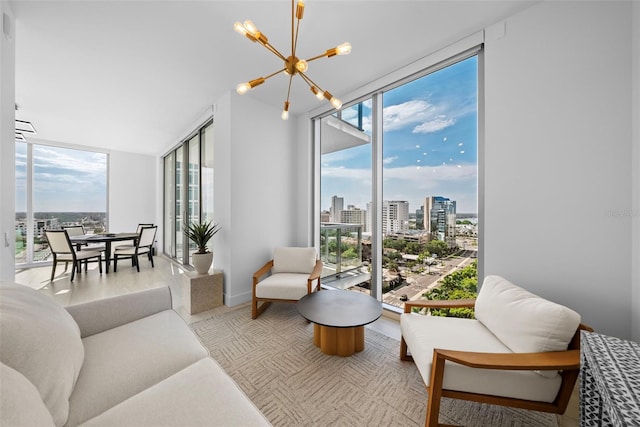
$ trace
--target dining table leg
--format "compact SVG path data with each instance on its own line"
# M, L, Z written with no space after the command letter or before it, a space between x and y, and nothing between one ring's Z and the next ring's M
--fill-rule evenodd
M105 242L105 266L106 274L110 273L109 272L110 263L111 257L111 241L107 240Z

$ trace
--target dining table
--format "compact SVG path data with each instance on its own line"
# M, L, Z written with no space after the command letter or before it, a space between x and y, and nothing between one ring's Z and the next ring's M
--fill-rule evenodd
M76 245L76 250L81 251L83 245L91 243L105 243L105 266L106 272L108 275L111 261L111 244L114 242L127 241L131 240L135 242L139 236L139 233L129 232L124 232L122 233L106 233L88 234L72 236L68 236L71 242Z

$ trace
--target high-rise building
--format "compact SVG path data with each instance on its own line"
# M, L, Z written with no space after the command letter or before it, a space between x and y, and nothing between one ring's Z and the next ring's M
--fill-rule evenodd
M351 205L350 205L348 209L341 212L340 222L346 224L359 224L363 226L363 232L366 228L366 222L367 212L366 210L362 210Z
M448 242L455 240L456 210L456 202L447 198L440 196L431 196L426 198L423 206L424 212L424 226L425 230L431 233L440 240Z
M409 231L409 203L406 201L383 201L382 224L382 229L383 235L400 232Z
M423 229L424 227L424 208L422 205L420 208L416 210L416 229Z
M332 198L331 207L330 209L331 221L335 223L341 223L341 213L344 209L344 198L333 195Z

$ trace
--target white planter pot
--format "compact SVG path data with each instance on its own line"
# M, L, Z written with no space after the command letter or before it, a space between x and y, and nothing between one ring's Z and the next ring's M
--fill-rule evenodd
M192 262L194 267L199 274L206 274L211 266L213 259L213 252L208 252L204 254L200 254L194 253L192 256Z

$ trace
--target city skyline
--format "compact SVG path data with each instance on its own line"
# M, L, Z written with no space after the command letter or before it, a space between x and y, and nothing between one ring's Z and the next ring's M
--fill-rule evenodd
M457 201L459 212L477 214L477 58L475 56L383 93L383 200L408 200L411 212L415 212L428 196L445 196ZM344 196L345 204L364 209L371 198L371 143L323 155L321 162L321 210L328 210L332 195ZM365 133L371 136L371 99L363 102L363 117L362 126ZM342 114L343 119L353 123L358 110L348 107Z

